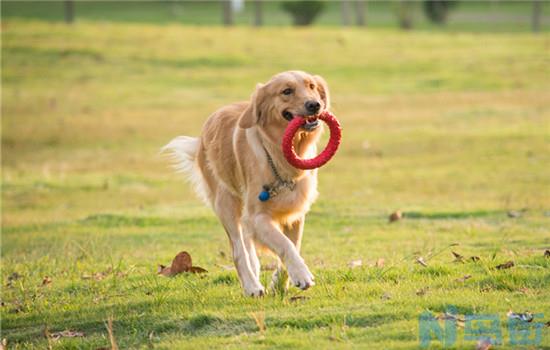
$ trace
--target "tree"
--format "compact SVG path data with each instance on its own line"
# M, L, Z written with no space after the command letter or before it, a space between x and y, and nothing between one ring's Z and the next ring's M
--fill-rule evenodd
M533 32L537 32L540 30L540 26L542 10L542 1L538 0L534 0L533 2L532 17L532 28Z
M69 24L74 22L74 4L73 0L65 0L64 3L64 14L65 22Z
M399 26L401 29L408 30L412 29L413 25L413 8L414 2L406 0L401 0L397 5L397 14Z
M254 3L254 25L260 27L258 26L262 26L263 22L262 4L262 0L255 0Z
M310 25L315 19L323 10L325 5L324 1L305 0L303 1L286 1L282 3L282 9L287 12L292 16L294 25L303 26Z
M233 24L233 13L230 0L222 0L223 12L223 24L226 26L232 26Z
M430 21L437 24L445 24L448 17L449 10L457 5L457 1L449 0L424 0L423 4L424 12Z
M366 25L365 14L366 0L356 0L355 2L356 22L358 26L364 26Z
M349 0L341 0L340 2L341 6L342 24L344 26L349 26L350 24L350 4Z

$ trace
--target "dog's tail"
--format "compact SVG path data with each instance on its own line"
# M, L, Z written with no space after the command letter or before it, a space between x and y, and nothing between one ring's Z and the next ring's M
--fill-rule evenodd
M161 149L160 153L167 154L170 156L174 167L178 173L183 173L188 181L191 183L198 197L208 205L210 205L209 197L210 197L208 188L205 180L197 161L197 156L200 144L200 138L185 136L178 136L171 141Z

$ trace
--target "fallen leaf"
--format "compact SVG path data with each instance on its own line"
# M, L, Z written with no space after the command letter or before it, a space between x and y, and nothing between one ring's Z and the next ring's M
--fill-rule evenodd
M290 303L291 302L304 301L310 299L309 297L300 295L296 295L298 296L293 296L289 298Z
M454 262L464 262L464 257L458 253L453 251L450 252L453 254L453 255L455 259Z
M425 287L423 288L422 288L416 291L416 295L419 296L423 296L428 292L429 288L430 287Z
M472 276L468 274L469 275L464 275L464 276L455 280L457 282L465 282L466 280L471 278Z
M528 312L522 313L515 313L510 310L507 314L507 317L511 319L516 319L520 320L524 322L532 322L534 318L532 314Z
M348 263L348 267L352 268L361 267L363 264L362 260L360 259L356 260L353 260Z
M402 219L402 212L398 210L398 211L393 212L389 217L389 221L390 223L395 222Z
M44 286L49 284L53 281L52 280L49 276L45 276L42 281L42 286Z
M514 262L512 261L508 261L508 262L498 265L495 268L499 270L508 269L514 266Z
M385 263L385 259L381 258L377 259L377 260L375 264L375 267L382 268L384 267Z
M437 319L441 321L449 320L454 321L456 322L458 326L463 327L464 327L465 321L465 319L461 318L456 315L445 312L445 313L438 316Z
M426 262L424 261L423 257L417 257L416 260L416 262L425 267L427 267L428 266Z
M486 339L481 339L477 342L476 346L476 350L488 350L491 348L492 344L490 339L488 339L484 338Z
M550 250L545 250L544 255L544 257L549 258L550 258Z
M203 273L208 271L198 266L192 266L192 259L188 252L183 251L179 253L174 258L170 267L167 267L163 265L159 265L157 273L168 277L174 276L178 274L183 272L198 273Z
M85 336L84 332L68 330L64 330L66 331L55 332L50 334L50 338L53 340L58 340L61 338L66 338L83 337Z
M195 273L204 273L208 272L208 271L200 267L196 266L191 266L191 267L188 271L188 272Z

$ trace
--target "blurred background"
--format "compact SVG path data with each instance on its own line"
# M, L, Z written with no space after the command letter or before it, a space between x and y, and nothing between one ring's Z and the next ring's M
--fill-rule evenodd
M518 1L496 0L473 1L468 0L384 1L351 0L333 1L264 1L260 0L194 1L161 0L157 1L68 1L4 1L2 6L3 18L25 18L52 21L62 21L71 22L77 19L99 21L141 22L159 24L167 23L205 26L228 25L283 26L291 24L325 26L358 26L374 28L393 28L456 31L547 31L550 25L548 4L543 6L544 1Z
M541 255L550 242L550 178L547 173L550 162L550 2L544 1L27 1L2 1L2 282L2 335L24 348L45 348L44 323L57 330L74 329L86 331L86 337L56 344L65 348L105 347L105 314L113 312L120 348L138 347L153 341L171 349L195 342L208 346L232 341L240 349L274 339L290 347L304 345L315 333L331 349L332 332L356 324L341 341L376 348L417 348L416 319L426 309L442 311L451 298L463 312L503 313L503 300L511 300L519 309L550 313L548 290L548 260ZM330 85L334 113L343 125L343 143L338 153L319 173L319 198L308 216L302 253L320 284L306 293L312 300L290 307L286 299L242 300L226 237L216 217L193 195L193 191L157 152L176 135L199 135L203 123L214 110L229 103L248 99L257 83L290 68L322 75ZM207 278L158 279L156 265L169 263L179 250L189 250L195 264L210 270ZM256 328L249 315L260 303L270 312L265 340L237 336ZM455 264L447 249L451 246L465 256L481 257L481 264ZM493 266L508 260L535 267L494 272ZM388 223L388 215L399 212L397 223ZM458 285L456 281L467 273L474 277ZM422 286L431 286L429 294L416 291ZM261 281L268 283L270 271L265 271ZM263 259L264 269L269 270L270 259ZM429 267L416 263L421 255ZM214 331L223 321L223 332Z

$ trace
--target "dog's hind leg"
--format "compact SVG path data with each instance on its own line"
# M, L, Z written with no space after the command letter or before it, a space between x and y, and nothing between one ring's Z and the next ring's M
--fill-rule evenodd
M239 222L241 214L241 208L239 200L228 191L218 187L214 204L214 209L222 224L230 240L234 262L245 294L249 296L260 296L264 295L265 291L259 280L259 276L255 274L254 270L250 263L249 249L247 249L247 242L243 236L242 228Z
M298 252L300 252L302 238L304 226L304 217L301 218L291 223L286 224L282 226L283 232L294 244ZM280 259L278 261L278 266L272 276L272 280L270 285L270 289L275 293L284 293L288 288L289 282L288 278L288 274L285 268Z

